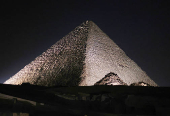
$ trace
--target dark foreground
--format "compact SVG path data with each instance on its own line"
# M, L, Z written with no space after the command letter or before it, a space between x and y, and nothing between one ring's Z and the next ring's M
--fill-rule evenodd
M90 86L68 87L45 87L37 86L26 84L20 86L12 85L8 85L0 84L0 115L7 116L55 116L53 115L60 116L91 116L95 115L100 116L149 116L162 115L166 116L170 115L170 93L169 95L170 87L151 87L145 86L147 87L141 86Z

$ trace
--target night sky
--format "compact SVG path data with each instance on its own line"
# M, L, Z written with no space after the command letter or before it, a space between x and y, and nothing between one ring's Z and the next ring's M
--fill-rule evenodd
M170 51L169 53L170 45L170 34L169 30L170 24L170 3L165 0L109 0L111 1L103 0L104 1L98 0L72 0L61 2L56 2L57 0L51 1L53 0L42 0L38 2L36 0L32 1L30 0L28 1L24 0L21 2L2 0L3 2L0 3L0 51L0 83L2 83L9 78L15 74L39 55L46 50L60 39L66 35L76 27L86 20L90 20L97 24L118 46L124 50L126 54L140 66L148 75L152 79L160 86L170 86L170 79L169 75L170 63Z

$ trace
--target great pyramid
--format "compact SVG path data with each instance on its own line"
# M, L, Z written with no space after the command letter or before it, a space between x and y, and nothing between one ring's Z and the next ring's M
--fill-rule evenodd
M123 81L129 85L133 83L143 82L147 83L152 86L157 86L157 84L147 76L147 74L132 60L124 53L124 51L115 44L96 24L91 21L86 21L72 31L67 35L53 45L46 51L44 52L33 61L27 65L21 70L3 84L12 84L19 85L23 83L28 83L36 85L49 86L89 86L93 85L107 74L112 72L118 75Z

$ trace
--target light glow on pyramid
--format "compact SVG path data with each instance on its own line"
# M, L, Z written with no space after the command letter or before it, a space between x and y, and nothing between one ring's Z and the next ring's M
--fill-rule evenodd
M112 72L118 75L123 81L129 85L133 83L142 82L148 83L153 86L157 86L157 84L147 76L147 74L132 60L127 56L121 48L117 45L95 24L91 21L86 21L72 31L67 35L57 42L46 51L44 52L33 61L4 83L7 84L16 84L16 85L29 82L28 83L36 85L51 86L89 86L93 85L107 74Z

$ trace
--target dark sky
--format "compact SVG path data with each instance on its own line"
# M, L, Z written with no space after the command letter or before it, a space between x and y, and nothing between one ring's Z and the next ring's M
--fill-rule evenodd
M3 0L0 4L0 51L0 83L2 83L7 79L15 74L26 65L56 42L67 34L83 22L87 20L91 20L95 23L116 43L124 50L126 54L140 66L148 75L152 79L160 86L170 86L170 79L169 75L170 63L170 51L169 53L170 45L170 34L169 30L170 24L170 3L165 0L110 0L110 2L106 0L100 1L102 0L72 0L61 2L56 2L57 0L51 1L53 0L42 0L43 2L32 1L30 0L28 1L24 0L21 2Z

